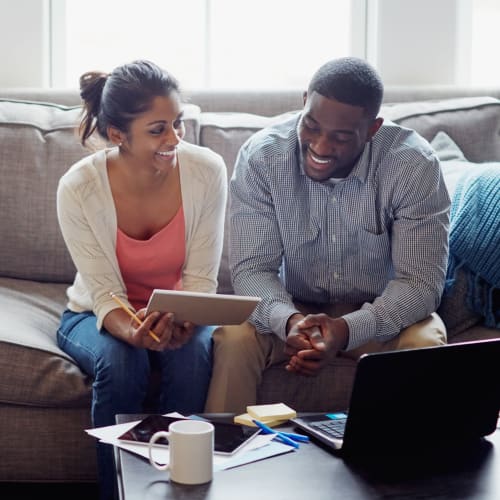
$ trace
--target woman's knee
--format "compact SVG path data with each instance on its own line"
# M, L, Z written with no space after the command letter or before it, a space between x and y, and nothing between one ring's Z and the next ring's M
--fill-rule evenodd
M188 342L178 349L164 351L161 355L165 364L175 366L175 369L182 369L184 365L188 366L194 363L198 365L202 364L211 365L212 361L212 333L215 327L198 327L194 334Z
M212 335L216 327L210 326L204 326L202 327L197 327L194 335L186 345L186 347L196 351L211 352L212 348Z
M105 346L100 352L97 362L96 369L96 379L112 381L113 385L117 386L130 387L132 379L136 385L146 385L150 371L150 364L148 355L146 349L139 349L113 338Z

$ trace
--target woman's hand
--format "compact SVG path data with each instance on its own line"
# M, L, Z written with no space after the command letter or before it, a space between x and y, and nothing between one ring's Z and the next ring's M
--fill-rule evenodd
M130 342L134 346L157 351L162 351L170 347L169 345L173 337L176 327L174 323L172 313L167 313L153 312L146 316L146 309L144 308L137 311L136 315L142 321L142 325L138 325L136 321L131 320L129 328ZM155 335L159 341L154 338L151 333Z
M187 343L191 339L194 334L196 325L190 322L184 322L182 325L174 324L173 332L170 341L167 346L167 348L172 349L177 349L181 347Z

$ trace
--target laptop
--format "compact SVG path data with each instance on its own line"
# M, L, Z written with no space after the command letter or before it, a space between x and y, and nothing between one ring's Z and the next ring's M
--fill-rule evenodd
M462 448L494 432L497 427L500 408L500 339L465 342L440 346L362 355L358 362L348 411L306 415L291 420L297 427L335 451L347 457L359 457L372 455L436 450L448 450L454 447Z

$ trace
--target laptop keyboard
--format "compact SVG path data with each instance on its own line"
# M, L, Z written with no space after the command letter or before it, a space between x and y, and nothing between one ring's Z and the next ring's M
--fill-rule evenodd
M316 422L309 423L311 427L333 438L342 439L344 435L345 427L347 419L334 419L330 420L327 420Z

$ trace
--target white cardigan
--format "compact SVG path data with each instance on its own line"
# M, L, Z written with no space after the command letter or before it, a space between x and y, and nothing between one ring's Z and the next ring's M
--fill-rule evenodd
M75 163L60 179L57 192L57 214L63 237L77 270L74 282L67 290L69 309L76 312L93 311L97 318L97 328L101 329L104 318L110 311L118 307L108 293L114 292L130 307L116 255L117 218L107 172L106 161L107 150L101 150ZM214 293L217 287L217 277L222 250L227 190L226 168L222 157L207 148L181 142L178 147L178 158L185 225L186 254L182 275L183 289L187 290Z

